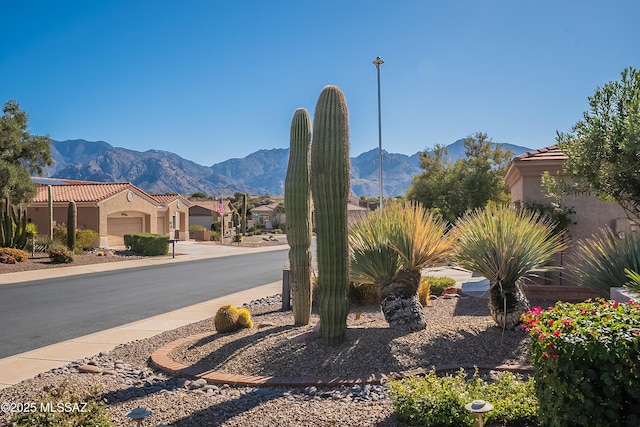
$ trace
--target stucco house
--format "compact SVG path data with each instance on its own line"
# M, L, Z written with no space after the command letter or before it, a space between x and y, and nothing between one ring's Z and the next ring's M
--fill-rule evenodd
M249 226L253 225L263 227L267 230L270 230L274 228L279 228L281 225L286 223L286 216L284 212L279 212L277 208L279 204L278 201L270 204L258 206L250 210L251 217L250 218L251 223Z
M214 200L192 200L189 210L189 221L190 225L200 225L210 230L212 224L216 224L216 226L220 227L220 216L217 212L218 201ZM232 234L233 228L232 215L233 211L233 207L230 202L228 200L223 201L224 215L224 229L225 235Z
M505 175L505 181L511 193L512 204L519 205L534 202L547 204L551 201L545 197L541 180L543 172L548 171L555 176L559 176L569 182L568 177L563 174L563 165L567 157L556 145L527 152L515 157L508 166ZM628 218L624 210L616 202L604 201L599 199L593 195L572 195L563 197L562 204L575 210L568 231L572 241L588 238L601 228L608 227L621 237L632 236L638 233L633 221ZM571 247L567 252L571 253Z
M166 235L171 238L187 240L189 221L188 210L191 202L179 195L151 195L130 183L108 183L42 178L36 178L37 190L35 197L25 206L28 220L35 224L40 234L48 228L48 186L52 189L53 212L54 224L67 224L67 209L70 201L76 201L78 229L90 229L98 232L100 236L99 247L116 247L124 245L124 235L140 232L147 232Z

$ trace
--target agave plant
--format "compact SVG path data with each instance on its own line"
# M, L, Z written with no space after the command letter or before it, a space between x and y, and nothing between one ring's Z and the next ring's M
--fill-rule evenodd
M552 221L536 213L525 209L513 210L506 206L489 206L466 214L456 222L455 234L458 240L457 248L453 258L458 265L488 279L490 283L489 294L489 306L491 315L495 322L502 327L509 328L516 326L519 322L520 316L528 310L529 303L521 287L524 281L554 267L544 266L559 252L565 249L562 234L554 234L554 225Z
M447 234L448 224L432 212L426 210L418 203L406 202L402 204L390 204L382 215L373 211L352 226L349 237L351 256L351 280L358 283L373 283L380 287L382 300L381 307L387 321L394 328L407 330L418 330L426 327L423 309L417 297L417 292L421 277L421 270L441 260L450 253L452 246L452 236Z
M610 287L622 287L629 281L624 269L640 272L640 240L628 237L622 239L618 237L609 229L601 229L599 232L586 239L578 241L576 250L570 257L568 263L569 279L578 285L588 287L596 291L604 297L610 297Z

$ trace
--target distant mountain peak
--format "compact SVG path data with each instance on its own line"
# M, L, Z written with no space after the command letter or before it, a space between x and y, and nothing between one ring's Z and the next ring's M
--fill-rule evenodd
M52 156L54 165L45 169L46 176L55 178L115 182L130 182L151 194L174 192L186 195L199 192L214 196L230 195L236 192L280 195L284 193L284 186L289 154L289 148L260 149L242 158L230 159L207 167L185 159L172 152L154 149L143 152L113 146L103 141L78 140L52 141ZM385 197L403 195L408 188L414 175L421 172L417 153L411 156L383 151L383 180ZM377 197L379 192L378 177L378 147L351 158L351 190L356 196ZM465 139L461 139L447 146L451 160L464 155L464 146L461 154L457 152ZM508 144L501 144L518 155L531 149Z

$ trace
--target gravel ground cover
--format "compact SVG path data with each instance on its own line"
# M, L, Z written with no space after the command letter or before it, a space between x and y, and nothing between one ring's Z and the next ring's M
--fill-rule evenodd
M212 318L157 335L151 338L123 344L110 351L55 369L9 388L0 391L0 402L34 402L42 395L42 388L67 382L80 390L87 390L93 385L100 385L110 413L117 426L132 425L125 416L132 408L144 406L153 412L143 425L204 426L405 426L395 418L385 385L346 386L333 388L288 388L234 387L226 385L209 385L202 381L174 377L152 369L148 363L151 353L166 343L188 336L214 330ZM246 304L257 324L266 326L229 334L220 334L176 349L171 356L175 360L232 373L282 375L344 374L398 371L404 369L446 364L525 364L528 338L523 331L498 329L489 318L485 300L469 298L433 300L432 306L425 308L429 326L426 331L402 334L389 329L376 307L353 307L348 319L347 339L343 345L328 348L315 341L291 345L287 338L307 328L294 328L291 312L278 311L282 303L278 295ZM0 414L0 426L8 420L10 414Z
M26 261L13 264L6 264L0 263L0 274L5 273L10 273L57 268L63 268L73 266L80 266L105 263L119 262L123 262L128 260L143 259L143 256L139 256L127 251L102 251L103 256L98 255L97 249L96 251L79 255L75 255L72 263L56 263L52 262L47 253L37 252Z

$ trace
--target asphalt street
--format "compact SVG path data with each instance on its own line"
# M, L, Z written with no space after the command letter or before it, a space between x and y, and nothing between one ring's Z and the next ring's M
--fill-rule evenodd
M189 261L151 267L143 267L13 284L0 286L0 359L9 356L110 328L147 318L282 279L282 269L287 260L288 250L273 251Z

